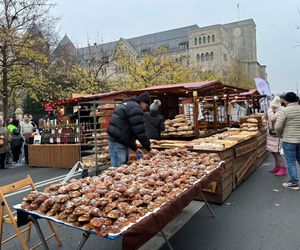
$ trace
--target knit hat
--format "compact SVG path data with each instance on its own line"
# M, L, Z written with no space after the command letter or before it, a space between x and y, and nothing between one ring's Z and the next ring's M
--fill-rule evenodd
M298 100L298 99L297 95L293 92L287 92L284 97L284 101L285 100L290 103L295 102L299 101Z
M151 104L151 98L148 92L143 92L145 93L140 94L137 98L139 102L143 102L149 105Z
M270 106L273 107L277 108L281 106L280 96L279 98L279 96L275 96L273 100L271 101Z
M153 100L155 101L150 105L150 111L158 111L158 110L161 105L161 101L157 99Z

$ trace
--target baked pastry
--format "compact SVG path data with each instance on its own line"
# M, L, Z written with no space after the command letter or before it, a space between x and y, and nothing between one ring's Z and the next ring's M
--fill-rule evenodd
M76 215L72 213L68 215L70 216L67 217L67 222L74 222L78 220L78 215Z
M142 205L144 202L144 200L140 199L138 200L133 200L132 202L132 206L133 206L137 207Z
M72 198L81 197L82 196L81 192L77 191L72 191L69 193L69 197Z
M118 203L116 202L112 202L108 204L103 208L103 212L106 213L108 213L113 210L113 209L117 207Z
M89 223L87 223L83 225L82 228L87 231L91 231L95 229L95 227Z
M60 195L55 196L55 202L61 203L65 203L66 202L70 199L69 195L64 194L60 194Z
M74 209L74 214L78 215L82 215L88 213L88 211L89 207L85 205L81 205L77 207Z
M107 217L113 219L117 219L121 217L124 217L125 216L124 213L120 212L122 211L117 210L114 210L110 211L107 215Z
M112 226L109 226L106 228L106 232L109 234L120 234L121 232L121 230L118 226L114 225L110 225Z
M112 220L108 218L99 217L95 217L97 218L94 218L90 220L90 224L95 227L98 228L102 226L107 226L112 225Z
M122 228L130 224L130 222L127 218L123 217L119 217L114 223L114 225L119 226L117 227Z
M80 216L79 215L78 220L80 222L89 222L92 218L93 217L89 214L84 214Z

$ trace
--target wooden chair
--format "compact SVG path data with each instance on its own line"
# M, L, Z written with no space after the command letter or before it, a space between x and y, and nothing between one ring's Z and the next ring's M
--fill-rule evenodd
M18 237L20 241L23 250L35 249L42 244L41 242L31 248L29 248L24 239L22 234L27 231L27 236L26 238L28 242L30 240L31 228L31 221L25 229L21 230L18 228L17 223L16 211L12 212L8 203L5 197L6 194L13 192L26 187L31 187L32 190L37 190L30 176L28 174L27 178L18 181L7 185L0 187L0 200L1 204L0 209L0 250L2 245L15 238ZM12 224L13 228L16 233L8 238L2 241L3 227L4 223ZM48 221L49 226L51 230L52 234L45 239L48 240L53 237L55 237L56 242L58 246L61 246L61 242L53 225Z

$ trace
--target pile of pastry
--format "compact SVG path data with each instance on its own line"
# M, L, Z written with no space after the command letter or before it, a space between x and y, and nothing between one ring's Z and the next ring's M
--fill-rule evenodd
M182 114L175 116L175 119L169 120L171 119L166 120L165 123L165 130L163 133L163 135L167 136L171 135L176 136L193 135L194 134L192 122L191 117L183 114Z
M82 227L85 230L93 230L99 235L104 236L118 234L150 213L154 211L167 202L171 200L215 169L220 165L220 157L216 154L200 154L189 151L183 148L177 148L159 152L155 149L151 154L147 154L141 159L136 161L129 166L125 165L118 168L111 167L98 176L84 178L82 179L73 179L64 184L60 183L53 184L48 187L42 192L34 191L25 196L21 205L23 209L37 211L38 213L57 218L78 227Z
M248 118L245 122L241 124L241 131L254 132L258 132L258 120L255 118Z

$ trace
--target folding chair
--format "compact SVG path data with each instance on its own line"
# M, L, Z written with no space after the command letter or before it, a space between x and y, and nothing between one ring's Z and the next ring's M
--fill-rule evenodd
M29 248L24 239L22 233L27 232L26 240L29 241L31 233L31 222L29 222L27 227L23 230L19 230L17 223L16 211L12 212L6 199L5 195L14 191L30 186L32 190L37 190L30 176L28 174L27 178L18 181L5 186L0 187L0 200L1 204L0 209L0 250L2 245L15 238L18 237L20 241L23 250L35 249L42 244L41 242L31 248ZM12 224L13 228L16 233L13 235L2 241L3 227L4 223ZM51 230L52 234L45 239L48 240L53 237L55 237L56 242L58 246L61 246L61 242L53 225L48 221L49 226Z

